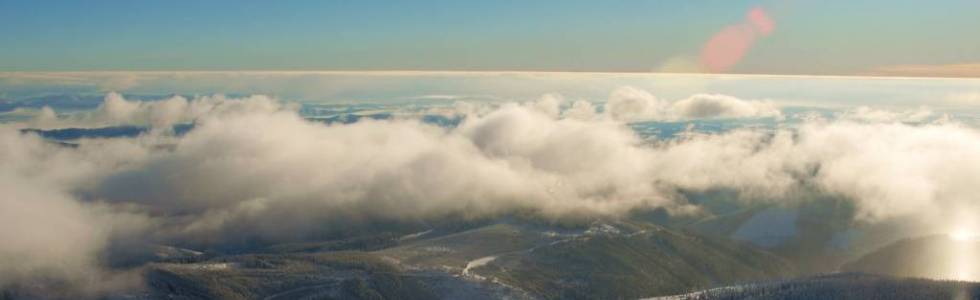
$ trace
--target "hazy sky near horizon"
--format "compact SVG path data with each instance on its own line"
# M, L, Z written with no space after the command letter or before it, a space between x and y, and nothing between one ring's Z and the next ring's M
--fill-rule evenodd
M975 34L980 25L980 2L967 0L919 1L666 1L294 1L34 1L0 0L0 71L181 70L508 70L642 72L646 71L793 74L888 74L890 70L929 69L912 75L971 75L980 59L980 38ZM962 68L970 65L969 72L951 73L943 68Z
M907 109L925 106L935 109L970 113L980 118L980 78L907 78L883 77L791 76L703 74L602 73L466 72L402 71L398 72L354 71L315 72L309 71L271 72L248 71L182 72L128 72L0 72L0 100L21 101L36 97L67 95L101 96L112 91L139 97L158 95L266 95L288 101L307 103L340 104L452 103L456 101L483 102L534 101L548 94L559 95L569 101L605 102L613 91L625 86L647 91L659 98L674 101L702 93L728 95L744 99L770 100L782 106L841 108L867 106Z

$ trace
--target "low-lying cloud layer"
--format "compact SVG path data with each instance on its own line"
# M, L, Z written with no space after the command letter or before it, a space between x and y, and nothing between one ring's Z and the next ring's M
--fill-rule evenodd
M607 103L571 102L552 94L535 103L510 103L482 109L459 103L454 111L466 116L458 126L446 129L414 119L364 120L351 124L326 125L302 118L293 107L260 95L236 100L216 96L189 100L178 97L152 103L129 101L111 93L99 111L47 120L53 124L142 124L160 128L193 121L195 128L182 137L156 131L137 138L81 140L77 147L66 147L14 129L23 124L0 126L0 185L6 193L0 201L0 218L7 222L0 229L0 265L0 286L37 277L74 281L104 273L100 256L110 242L119 238L205 246L247 240L300 240L326 227L364 220L423 220L447 216L482 217L517 211L533 212L545 218L588 216L619 216L637 209L663 207L677 211L691 210L683 192L728 189L738 191L745 201L795 201L805 192L854 201L860 217L870 221L905 216L934 216L975 209L976 181L980 174L980 131L951 121L929 122L912 114L918 122L904 124L901 112L885 117L853 117L859 115L881 115L864 108L830 119L810 119L792 128L738 129L722 133L692 133L670 140L646 141L624 123L631 120L681 120L695 118L781 117L783 113L765 101L747 101L723 95L696 95L674 102L661 101L642 90L626 88L615 91Z

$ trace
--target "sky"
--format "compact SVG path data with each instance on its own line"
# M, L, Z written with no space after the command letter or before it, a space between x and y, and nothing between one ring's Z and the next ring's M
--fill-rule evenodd
M938 76L969 77L980 75L980 37L975 36L975 28L980 28L980 2L967 0L921 1L674 1L358 1L30 1L0 0L0 71L197 70L403 70L657 72Z

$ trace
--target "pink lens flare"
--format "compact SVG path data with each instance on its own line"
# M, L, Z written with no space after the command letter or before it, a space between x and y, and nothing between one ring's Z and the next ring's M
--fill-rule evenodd
M774 21L770 18L767 12L763 8L759 7L755 7L750 10L747 15L746 18L756 31L764 36L770 34L775 29L775 25Z
M735 66L749 51L757 39L771 34L775 29L775 23L765 10L759 6L749 10L742 22L725 27L708 40L701 52L701 63L705 70L712 72L724 72Z
M744 24L738 24L726 27L712 37L706 44L701 54L701 61L708 71L715 72L721 72L729 69L739 62L750 49L756 38L754 30L751 27Z

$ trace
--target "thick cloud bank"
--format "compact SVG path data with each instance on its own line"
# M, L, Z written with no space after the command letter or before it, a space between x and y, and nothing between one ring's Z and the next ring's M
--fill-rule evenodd
M457 127L443 128L409 118L327 125L302 118L294 108L262 96L234 99L210 97L188 100L179 97L150 103L124 100L111 93L97 112L51 120L55 122L138 123L161 127L183 122L195 122L193 131L178 137L155 131L137 138L81 140L77 147L68 147L13 130L17 125L0 127L0 185L6 194L0 201L0 238L1 285L38 277L77 281L102 273L100 255L112 240L138 237L151 242L209 245L246 240L298 240L327 228L361 220L422 220L446 216L481 217L517 211L536 213L542 217L619 216L637 209L665 207L679 212L692 209L683 192L735 189L745 201L794 201L807 192L854 201L860 217L870 221L903 216L940 216L955 211L975 211L976 179L980 177L980 132L952 121L901 123L903 117L813 119L788 129L739 129L722 133L685 135L671 140L645 141L623 122L643 118L666 119L717 117L774 117L782 114L765 102L748 102L721 95L697 95L673 103L661 102L647 92L628 88L615 92L602 111L582 100L565 106L559 96L551 95L536 103L509 103L486 109L456 105L465 118Z

